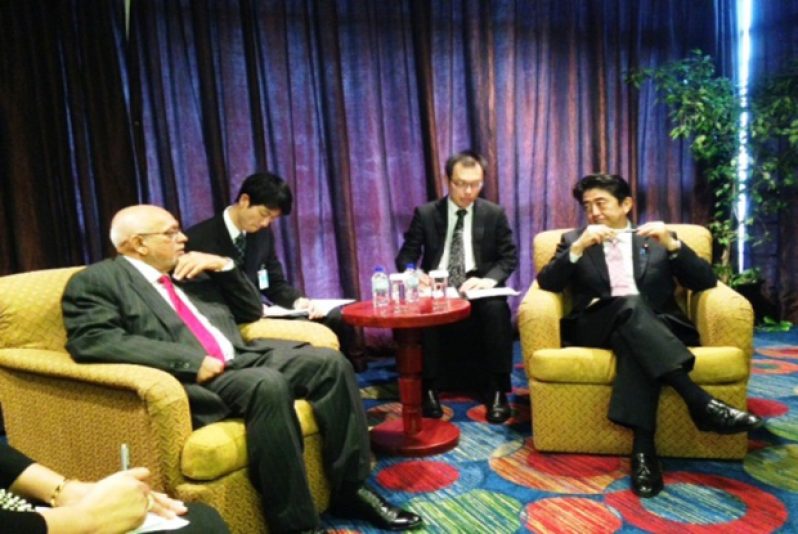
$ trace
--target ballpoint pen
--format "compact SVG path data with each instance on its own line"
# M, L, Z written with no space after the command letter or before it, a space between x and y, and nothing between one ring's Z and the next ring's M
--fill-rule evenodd
M122 443L120 451L121 455L121 467L123 471L129 469L130 463L130 457L129 448L126 443Z

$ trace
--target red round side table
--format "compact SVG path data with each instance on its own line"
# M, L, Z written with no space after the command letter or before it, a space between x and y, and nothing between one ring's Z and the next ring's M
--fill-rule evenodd
M389 307L387 311L375 312L372 301L361 301L346 306L341 310L344 321L354 326L392 328L397 344L397 364L400 400L402 407L402 419L385 421L371 429L371 441L375 449L385 453L407 456L423 456L441 453L450 450L457 445L460 433L457 426L447 421L422 417L421 407L422 387L421 373L423 365L421 334L423 328L456 322L470 316L470 303L464 299L448 299L443 307L434 307L430 298L422 298L417 306L406 307L400 312Z

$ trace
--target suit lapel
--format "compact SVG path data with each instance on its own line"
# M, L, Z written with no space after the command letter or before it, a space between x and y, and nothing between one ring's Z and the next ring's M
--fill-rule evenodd
M483 221L485 214L483 205L480 201L480 199L476 199L472 210L471 231L471 246L475 265L474 267L478 269L481 264L481 259L479 254L482 249L481 245L484 234L485 226Z
M633 233L632 244L633 242L633 256L634 276L639 288L639 283L644 276L648 263L648 238L644 238Z
M216 242L220 244L221 251L221 255L233 258L235 258L238 253L228 231L224 221L223 214L219 214L214 220L214 231L215 235L214 238ZM247 246L249 246L249 239L248 239ZM247 233L247 239L250 236Z
M121 257L117 257L115 261L128 278L129 282L128 287L138 295L143 303L151 312L153 317L158 320L169 333L181 332L185 329L185 325L174 310L157 291L128 261Z
M436 248L437 251L433 260L432 265L437 266L440 264L445 246L445 242L447 229L447 220L448 196L441 199L436 203L434 213L435 234L438 238L438 242Z
M609 285L610 281L608 269L605 258L603 246L602 243L586 248L584 254L593 266L600 279Z

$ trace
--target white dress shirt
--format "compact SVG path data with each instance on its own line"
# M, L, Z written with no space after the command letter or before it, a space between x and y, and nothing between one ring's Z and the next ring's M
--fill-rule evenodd
M226 362L233 359L235 355L235 350L229 339L217 328L196 308L188 297L176 283L174 289L178 295L202 324L213 336L221 348ZM158 293L168 304L173 310L175 308L165 287L158 280L163 274L153 267L146 263L140 260L126 256L121 256L130 263L154 288Z
M444 250L439 264L437 269L447 270L452 238L457 220L457 211L461 209L466 209L466 215L464 215L462 238L466 273L470 272L476 269L472 239L472 228L473 224L474 202L466 208L460 208L449 198L447 201L447 227Z

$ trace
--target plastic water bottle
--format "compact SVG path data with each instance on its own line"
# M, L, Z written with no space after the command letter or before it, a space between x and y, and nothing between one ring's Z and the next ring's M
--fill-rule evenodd
M404 272L405 278L405 301L410 306L417 304L419 300L419 285L420 283L419 276L414 263L408 263Z
M390 305L389 284L389 279L382 266L376 266L371 278L372 294L372 301L375 312L379 313L383 313L387 312Z

